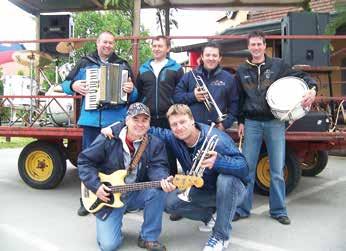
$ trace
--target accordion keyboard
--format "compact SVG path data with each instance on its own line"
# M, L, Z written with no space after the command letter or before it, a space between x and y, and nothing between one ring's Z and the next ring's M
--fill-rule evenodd
M97 94L98 96L99 82L99 69L97 68L86 69L86 80L87 84L88 92L85 97L85 108L86 110L90 110L97 109L98 105L98 99Z

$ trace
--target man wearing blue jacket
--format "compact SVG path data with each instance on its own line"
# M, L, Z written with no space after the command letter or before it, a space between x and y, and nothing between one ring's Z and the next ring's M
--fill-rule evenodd
M97 241L99 246L102 251L113 251L118 249L122 242L123 238L121 230L123 216L126 210L144 209L144 220L138 240L138 246L149 250L162 251L166 250L164 246L158 242L158 238L161 232L162 222L162 214L164 209L165 199L165 192L169 192L174 190L175 186L169 183L166 151L163 142L159 139L151 135L147 135L150 123L150 111L143 103L135 103L129 106L125 123L117 123L113 128L114 138L109 139L100 134L93 143L79 155L78 162L79 177L87 188L97 195L100 200L107 202L109 198L110 189L99 181L98 173L110 174L118 170L126 169L129 172L125 179L125 183L129 184L148 181L161 181L161 188L164 190L154 188L131 192L122 194L121 199L124 204L121 208L104 207L96 213L96 221ZM136 159L136 155L143 143L145 137L148 137L148 142L143 152L140 156L140 160L135 168L130 168L132 159Z
M230 236L231 228L231 223L237 207L241 202L246 192L245 186L248 180L248 167L244 157L239 151L231 138L225 133L217 129L213 128L210 135L217 135L219 140L214 151L209 151L206 159L202 160L201 165L205 169L203 175L204 184L202 188L191 187L190 196L191 202L186 202L178 198L179 191L176 190L168 194L166 202L166 213L175 214L194 220L202 221L206 224L210 221L216 207L216 221L210 237L204 246L204 251L212 251L223 250L227 247ZM151 128L148 132L162 139L165 143L170 145L176 158L178 159L185 173L188 173L192 166L194 156L200 149L207 136L210 126L200 123L196 123L189 107L183 104L175 104L170 107L167 113L167 117L170 124L171 130L159 128ZM102 129L102 133L109 136L116 135L115 126L113 126L112 131L108 128Z
M115 39L113 34L108 31L104 31L98 37L96 43L97 51L85 57L83 57L73 70L69 74L66 79L62 84L63 91L68 94L71 95L75 93L79 94L83 96L82 101L80 115L78 121L78 125L83 128L82 149L86 148L90 145L100 132L100 129L109 125L116 121L123 121L126 115L127 108L127 104L113 106L111 105L106 105L99 109L85 110L85 100L84 96L87 94L88 90L86 87L86 69L93 68L98 68L102 65L109 63L123 64L129 72L129 82L125 83L123 87L124 92L128 93L130 102L135 102L138 96L137 91L132 82L133 76L131 69L127 61L123 60L114 53L114 49ZM78 215L83 216L87 215L88 213L83 206L81 200L81 206L78 211Z
M173 97L175 88L183 74L183 69L177 62L167 56L170 50L170 41L168 37L162 36L158 36L152 39L151 50L152 50L153 58L145 62L140 68L136 81L136 85L139 95L139 100L150 108L151 114L151 126L163 128L169 128L169 124L166 115L167 110L173 103ZM177 167L176 160L167 145L167 150L170 167L170 173L173 175L177 173Z
M201 60L201 64L195 69L184 74L184 75L176 87L174 98L175 103L181 103L189 106L196 121L207 124L213 122L217 123L216 127L222 130L231 127L236 118L238 110L238 87L232 75L228 72L222 69L220 65L221 59L221 51L219 45L211 42L205 45L202 51ZM193 74L198 78L200 77L204 82L212 97L214 99L222 114L227 115L227 118L221 122L217 121L218 115L215 109L208 111L204 103L208 95L206 91L197 87L195 78Z

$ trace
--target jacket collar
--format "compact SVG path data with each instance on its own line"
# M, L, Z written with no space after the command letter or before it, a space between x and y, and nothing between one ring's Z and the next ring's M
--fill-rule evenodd
M265 61L260 65L264 64L265 67L270 68L272 65L272 58L267 56L265 53L264 57L265 55ZM259 64L255 64L251 62L252 58L252 56L251 56L246 60L246 64L249 68L253 67L257 67L258 65Z
M99 56L97 51L94 51L93 53L88 56L84 57L85 58L90 61L98 65L100 64L101 60ZM119 57L113 52L108 59L108 62L113 63L121 63L125 61Z
M195 70L197 74L204 76L202 77L210 78L211 76L215 76L221 72L222 71L222 67L219 65L214 69L209 72L202 66L204 65L199 65Z

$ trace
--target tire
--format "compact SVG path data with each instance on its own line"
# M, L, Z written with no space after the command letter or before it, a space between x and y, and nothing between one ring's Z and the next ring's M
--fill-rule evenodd
M284 172L284 176L286 187L286 195L293 191L298 184L301 176L301 169L296 157L294 153L288 150L286 152ZM269 157L266 152L260 155L256 170L255 185L255 192L264 195L269 196L270 180L270 172Z
M66 170L66 159L62 156L61 152L58 147L50 143L42 141L35 141L25 146L21 153L19 157L18 163L18 167L19 173L24 182L28 185L34 188L39 189L51 189L56 187L62 180L65 174Z
M302 175L304 176L308 176L310 177L315 176L322 172L325 168L328 162L328 155L327 151L314 151L316 152L311 152L308 157L304 159L304 161L300 163L300 166L302 170Z

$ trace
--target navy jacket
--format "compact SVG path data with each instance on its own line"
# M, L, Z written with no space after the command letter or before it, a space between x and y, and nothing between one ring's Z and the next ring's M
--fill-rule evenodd
M315 87L317 92L316 81L305 73L304 72L292 70L281 58L272 58L265 56L265 62L259 65L252 64L248 59L245 64L240 65L236 73L236 79L240 89L239 110L239 116L238 123L244 123L245 118L262 121L266 121L275 119L266 100L266 94L269 87L272 84L277 80L283 77L290 76L301 78L309 85L309 88Z
M125 119L127 110L127 104L103 106L102 108L93 110L85 110L84 107L85 98L83 96L82 101L80 115L78 121L78 125L84 126L99 127L105 127L111 124L115 121L121 121ZM79 80L86 80L86 68L100 68L101 62L97 52L95 52L87 56L82 58L73 70L69 74L66 78L66 80L62 83L62 87L65 93L73 96L74 92L71 87L74 81ZM134 80L134 76L128 63L119 57L114 53L113 53L108 60L111 63L115 63L124 65L129 72L129 76ZM135 88L129 96L130 103L136 101L138 97L137 89Z
M124 126L124 123L118 123L112 127L114 138L110 140L103 135L101 133L90 146L79 154L78 161L78 166L79 176L84 185L95 194L101 183L98 176L98 172L110 174L117 170L124 169L123 148L121 139L118 137L121 130ZM145 150L140 159L141 167L137 174L137 178L136 182L155 181L160 180L169 176L168 164L166 152L166 149L163 142L155 136L149 135L149 141ZM95 214L98 218L105 219L113 209L108 207L104 207Z
M223 126L227 128L231 127L237 116L238 112L238 87L232 75L228 72L219 67L208 73L202 66L200 66L194 70L195 76L201 76L207 87L222 113L227 114L228 118L223 121ZM203 102L198 102L194 94L194 90L196 86L196 82L191 72L187 72L182 78L175 89L174 99L175 103L182 103L189 106L193 114L196 121L206 124L209 124L216 121L217 115L215 109L210 112L207 110Z
M204 185L201 189L212 190L216 190L216 185L217 177L219 173L231 175L237 177L245 184L247 184L249 180L248 176L249 172L248 166L244 156L240 152L231 138L226 133L214 128L211 133L211 135L218 135L219 140L214 151L218 152L217 158L213 168L211 170L206 168L203 175ZM179 161L185 173L189 171L193 163L191 154L190 154L186 145L183 141L177 139L169 129L155 128L151 127L149 131L152 134L157 136L165 141L172 149L175 156ZM201 134L195 150L197 151L202 145L210 126L200 123L196 123L197 128L201 131Z
M174 91L176 86L183 74L183 71L180 65L175 61L169 58L168 57L168 62L161 70L157 79L154 73L152 66L149 64L154 60L152 59L147 61L140 67L136 82L136 86L139 94L139 100L150 108L152 118L157 119L166 117L166 113L169 107L174 103L173 100Z

